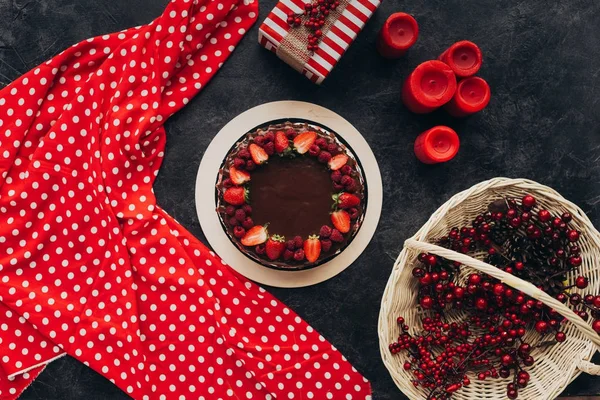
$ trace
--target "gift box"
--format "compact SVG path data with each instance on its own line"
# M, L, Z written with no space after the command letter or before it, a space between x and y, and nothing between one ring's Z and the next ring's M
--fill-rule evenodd
M323 28L321 40L316 51L307 51L309 29L303 26L297 27L291 27L287 21L289 13L300 14L304 12L306 2L310 4L311 0L280 0L259 28L259 41L260 45L273 52L281 59L315 83L320 84L328 75L380 4L380 0L340 0L337 8L330 13Z

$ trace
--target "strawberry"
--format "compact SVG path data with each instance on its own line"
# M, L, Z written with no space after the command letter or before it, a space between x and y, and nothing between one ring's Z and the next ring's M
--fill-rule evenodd
M255 144L250 144L249 149L252 159L255 163L260 165L267 161L269 157L268 155L263 148Z
M331 220L333 225L338 231L342 233L346 233L350 231L350 217L348 213L344 210L336 210L331 215ZM334 240L332 236L330 240ZM333 232L332 235L333 237Z
M286 135L283 131L277 131L275 137L275 151L278 153L282 153L286 151L289 147L289 140Z
M308 132L304 132L295 137L293 141L296 151L300 154L305 154L314 143L318 135L314 132L310 131Z
M246 189L242 187L231 187L225 191L223 197L224 201L231 205L238 206L243 204L247 201L248 193Z
M341 168L346 164L348 160L348 156L347 155L342 153L335 156L330 159L328 164L329 168L333 171L339 170Z
M275 260L279 258L282 254L286 247L285 242L285 238L281 236L277 235L273 235L266 241L266 253L267 257L271 260Z
M241 185L249 181L251 177L249 173L245 171L240 170L233 166L229 168L230 180L237 185Z
M345 209L355 207L360 204L360 198L353 194L343 192L333 196L334 201L338 208Z
M266 226L254 226L246 232L245 236L241 239L241 243L245 246L256 246L262 244L266 242L268 238L268 232Z
M321 243L319 239L319 236L315 235L311 235L304 243L303 249L307 260L312 263L316 261L319 257L321 252Z

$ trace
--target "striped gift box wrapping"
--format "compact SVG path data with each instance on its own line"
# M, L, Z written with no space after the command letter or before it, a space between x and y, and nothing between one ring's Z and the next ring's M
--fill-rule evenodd
M331 28L323 37L317 49L299 71L313 82L319 84L326 78L346 50L380 4L380 0L351 0L342 13L339 19L332 24ZM311 2L311 0L280 0L259 28L259 41L260 45L273 52L283 59L278 51L280 44L291 29L287 22L287 15L292 12L296 14L303 12L305 3Z

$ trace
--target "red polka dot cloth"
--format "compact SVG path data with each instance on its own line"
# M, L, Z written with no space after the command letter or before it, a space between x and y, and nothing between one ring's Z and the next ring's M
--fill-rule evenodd
M282 303L232 270L157 205L152 186L164 155L166 134L163 123L200 91L214 75L258 16L257 0L171 0L164 14L150 24L78 43L0 91L0 399L16 399L47 363L67 353L94 369L136 399L370 399L370 385L334 347Z

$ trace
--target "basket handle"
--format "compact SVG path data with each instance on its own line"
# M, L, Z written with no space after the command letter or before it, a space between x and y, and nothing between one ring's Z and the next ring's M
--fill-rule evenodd
M596 376L600 375L600 366L593 363L589 361L583 360L582 360L578 363L577 367L579 370L587 374L592 375L596 375Z
M513 275L503 271L489 264L466 255L440 246L410 238L405 241L405 247L425 253L430 253L466 265L493 277L537 300L541 301L558 312L568 320L600 349L600 336L584 321L568 307L538 288L534 285ZM600 368L588 362L595 368L589 368L600 375ZM588 367L581 362L582 369Z

